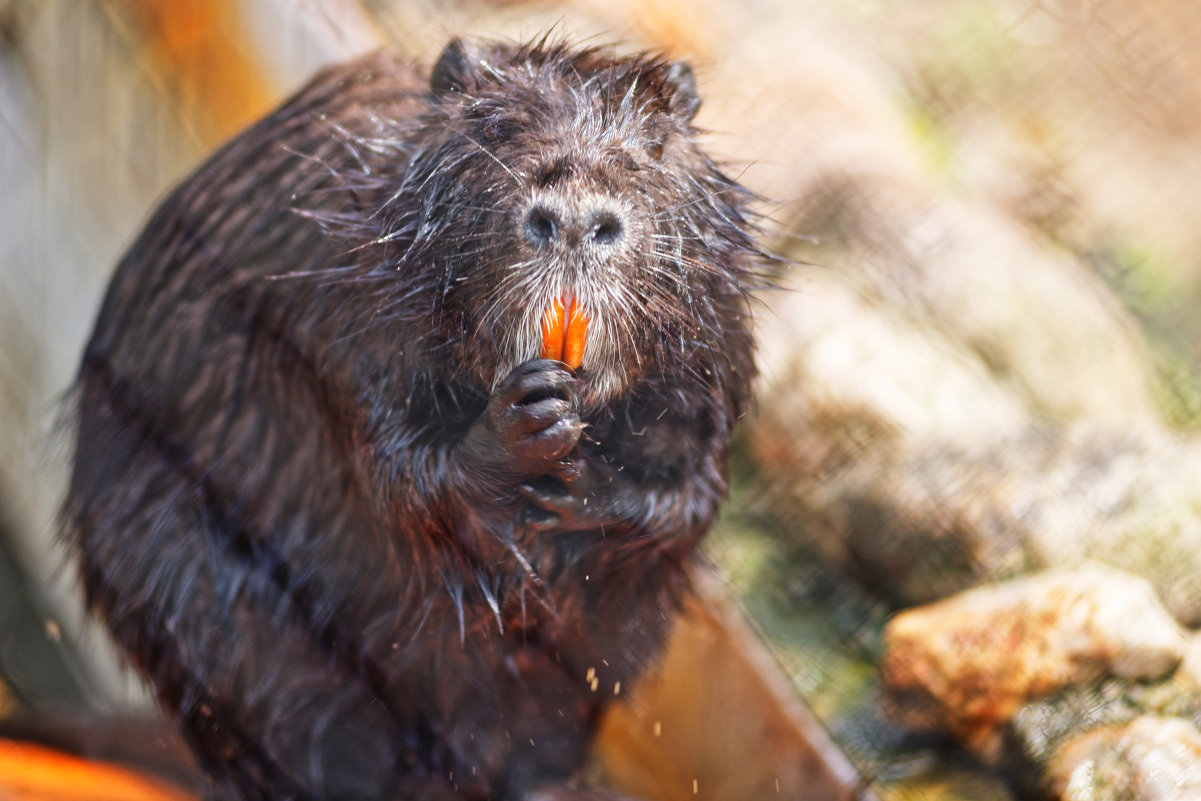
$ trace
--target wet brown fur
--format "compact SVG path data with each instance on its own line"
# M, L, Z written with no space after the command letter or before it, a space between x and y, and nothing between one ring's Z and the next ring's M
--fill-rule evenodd
M728 436L747 405L752 366L747 293L760 262L747 195L698 149L691 119L698 103L687 68L666 61L544 40L528 44L452 43L431 73L382 52L323 73L281 108L223 148L166 199L117 269L80 369L77 454L64 520L80 558L87 599L183 729L220 798L608 798L607 793L571 789L597 716L618 682L627 689L659 650L695 547L725 498ZM595 317L581 370L538 359L537 323L548 300L568 292Z

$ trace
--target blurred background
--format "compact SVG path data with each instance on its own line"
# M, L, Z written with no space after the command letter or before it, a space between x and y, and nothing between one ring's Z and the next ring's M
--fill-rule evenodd
M82 615L72 565L56 543L54 519L70 454L58 418L109 274L158 199L223 141L286 97L321 66L385 44L429 63L452 34L528 38L548 29L667 52L697 68L708 149L761 198L766 243L793 264L759 307L760 403L738 441L734 501L709 545L717 594L745 612L787 694L803 701L880 798L1187 798L1201 792L1196 626L1201 625L1201 61L1201 7L1193 0L451 0L0 0L0 718L47 710L67 717L153 714L144 694ZM1038 608L1044 628L957 651L981 662L967 667L938 660L934 632L959 620L935 618L913 644L899 633L897 614L955 600L976 586L1019 588L982 617L993 632ZM1166 784L1113 789L1095 776L1137 774L1136 756L1159 742L1178 758ZM971 679L977 690L945 698L896 667L933 661L948 686ZM1152 618L1113 617L1105 603L1148 595ZM1169 644L1105 640L1112 632L1151 632L1163 619ZM1093 611L1083 634L1060 620L1080 602ZM1152 648L1170 651L1166 666L1126 669ZM1169 723L1167 734L1130 728L1148 719ZM656 796L695 797L689 782ZM1035 654L1019 666L1009 661L1028 644ZM986 698L986 712L961 709Z

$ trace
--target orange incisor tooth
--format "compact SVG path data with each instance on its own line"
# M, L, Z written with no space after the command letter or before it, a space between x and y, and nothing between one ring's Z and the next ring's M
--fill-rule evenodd
M577 369L581 366L585 347L589 320L582 306L573 299L567 315L566 330L564 334L564 340L562 360L573 370Z
M564 333L564 304L562 299L556 299L544 313L541 326L542 340L541 358L556 360L561 360L562 356Z
M563 359L563 301L557 298L543 314L542 319L542 358L559 360Z
M577 369L582 363L587 334L588 318L582 307L572 299L566 301L560 298L555 300L543 315L541 328L542 338L541 358L563 361L571 369Z

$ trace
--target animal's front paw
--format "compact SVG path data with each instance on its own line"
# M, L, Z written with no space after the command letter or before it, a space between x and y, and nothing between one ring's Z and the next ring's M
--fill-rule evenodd
M578 443L583 424L574 409L574 376L561 362L539 359L523 363L507 376L495 390L481 419L477 422L469 436L469 451L484 463L490 463L519 480L563 471L562 461Z
M558 474L542 476L518 486L518 491L527 502L527 523L536 529L581 530L600 528L624 522L627 512L619 502L619 494L613 491L614 477L611 472L601 469L584 459L564 461Z

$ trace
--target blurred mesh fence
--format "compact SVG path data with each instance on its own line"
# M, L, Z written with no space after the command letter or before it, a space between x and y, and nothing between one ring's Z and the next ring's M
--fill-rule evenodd
M1031 233L1068 250L1103 277L1138 318L1153 344L1165 387L1168 416L1177 424L1195 428L1201 420L1196 367L1201 360L1201 317L1194 312L1201 289L1201 52L1201 8L1190 2L1125 3L1118 0L1065 0L1061 2L930 3L913 16L904 12L921 4L895 4L895 29L877 31L902 82L903 97L918 135L925 141L932 169L941 170L956 188L985 198L1027 225Z
M919 154L902 172L933 199L962 199L1005 223L1025 244L1101 277L1114 294L1101 298L1145 348L1157 411L1166 427L1185 437L1201 428L1201 116L1201 7L1193 0L812 0L622 0L406 2L402 0L0 0L0 360L0 531L24 580L0 583L0 605L25 623L0 631L0 671L19 700L40 704L80 695L67 679L50 688L28 679L49 664L67 663L92 704L121 706L138 697L116 674L97 639L82 633L71 571L52 542L54 508L62 489L66 458L52 436L60 397L68 386L109 273L157 198L217 144L292 90L321 65L386 42L428 60L451 32L526 37L550 27L662 49L697 63L706 104L700 120L733 171L765 196L770 237L785 252L800 243L804 260L839 270L839 216L819 208L831 186L881 168L893 150ZM869 220L841 233L862 238L893 223L887 205L854 193L838 201L870 210Z

